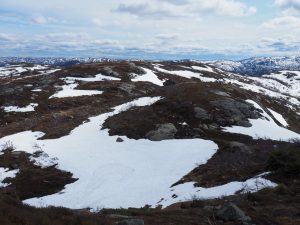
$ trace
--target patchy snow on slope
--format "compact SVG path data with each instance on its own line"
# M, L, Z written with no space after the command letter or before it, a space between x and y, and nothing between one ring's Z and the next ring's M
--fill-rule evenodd
M288 125L287 121L286 121L282 115L269 108L268 109L277 121L284 126L287 127Z
M11 170L4 168L0 167L0 188L5 187L9 185L8 183L3 183L3 181L7 178L14 178L19 171L18 169L16 170Z
M35 111L35 107L39 106L38 105L37 103L32 103L27 106L25 107L14 106L10 106L2 107L5 112L30 112Z
M43 133L28 131L5 137L0 140L0 144L11 140L17 150L24 150L31 153L35 151L34 146L38 145L51 157L57 157L58 168L72 172L75 178L80 178L74 183L67 185L62 192L40 198L27 199L24 203L40 207L51 205L68 207L77 209L90 207L95 210L102 207L116 208L123 207L142 207L148 204L155 206L162 197L171 195L171 186L195 167L197 163L203 164L215 153L218 147L214 142L200 139L169 140L157 142L152 142L148 140L135 140L122 137L124 142L120 143L116 142L116 137L110 136L107 130L99 130L107 118L135 106L144 106L152 104L162 98L158 97L154 98L146 97L113 108L114 111L90 118L89 122L83 124L76 128L67 136L53 140L37 140Z
M42 168L46 168L57 165L58 161L57 163L58 159L56 158L50 158L48 154L42 151L38 152L36 152L29 158L31 162L35 165Z
M203 76L201 73L197 73L187 70L171 71L155 66L154 68L158 71L164 73L180 76L188 79L195 78L196 78L202 81L203 82L216 82L217 80L218 79Z
M150 82L156 85L160 86L164 86L164 81L160 80L157 76L152 70L144 68L142 68L146 73L142 75L135 75L134 74L135 78L131 80L134 82L142 81L146 82Z
M159 203L164 207L171 205L178 202L190 201L194 198L199 199L207 199L220 198L224 196L234 195L235 193L239 191L256 192L264 188L271 187L276 187L276 184L266 179L262 178L262 174L255 177L250 179L249 179L244 182L236 182L238 181L228 183L223 185L209 188L195 187L194 182L190 182L178 185L172 188L171 193L167 196L162 199ZM174 196L179 196L175 198Z
M213 68L212 67L208 67L207 65L207 67L193 66L191 67L195 70L196 70L208 72L214 73L215 72Z
M244 127L238 126L228 127L224 128L224 131L232 133L236 133L243 134L250 136L256 139L263 138L271 139L273 140L277 140L288 141L292 139L298 139L300 138L300 134L294 132L282 127L277 125L271 117L255 102L251 100L246 101L252 104L258 109L262 110L263 111L262 116L263 114L264 118L256 119L249 119L249 120L252 125L252 127Z
M256 84L281 93L294 97L300 97L300 72L298 71L282 71L277 73L269 75L264 75L261 77L249 77L249 79L254 81L255 83Z
M70 80L69 84L64 85L62 86L62 90L51 96L50 95L50 99L53 98L60 98L73 97L86 96L99 95L103 93L103 91L91 90L80 90L74 89L79 85L75 83L72 83Z
M95 82L99 81L112 80L117 81L121 80L120 78L112 77L113 76L108 76L100 74L98 74L93 77L83 78L85 77L66 77L64 80L82 81L89 82Z
M47 66L37 65L30 67L31 66L15 65L8 65L10 66L0 67L0 77L3 76L17 76L24 72L34 71L35 70L40 71L49 69L49 67Z
M256 79L254 78L241 77L241 76L233 74L228 74L229 78L224 78L224 82L228 84L235 84L239 86L239 87L253 92L262 94L273 98L282 99L286 100L287 102L286 106L294 110L298 108L300 106L300 102L297 98L289 96L285 94L280 92L280 90L273 88L277 86L274 86L271 90L266 84L264 87L264 84L260 82L252 83L251 84L251 80ZM261 78L256 78L259 79L263 79Z

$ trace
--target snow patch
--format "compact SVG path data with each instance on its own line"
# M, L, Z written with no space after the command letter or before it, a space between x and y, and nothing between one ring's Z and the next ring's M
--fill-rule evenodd
M102 207L114 208L125 207L142 207L148 204L155 206L161 197L168 196L171 192L170 186L176 182L194 168L197 163L205 163L217 151L217 146L214 142L200 139L182 140L169 140L158 142L152 142L148 140L135 140L122 137L125 142L119 143L115 142L116 137L109 136L108 131L99 129L107 118L135 106L143 106L150 105L161 99L160 97L153 98L145 97L113 108L114 111L90 118L88 122L83 124L76 128L68 135L58 139L38 140L44 133L28 131L5 137L0 140L0 144L11 140L17 150L24 150L31 153L37 149L32 146L39 145L49 158L57 157L58 168L72 172L75 178L80 178L74 183L67 185L62 192L44 197L25 200L24 203L40 207L52 205L57 206L62 206L77 209L90 207L95 210Z
M256 192L264 188L276 187L276 184L266 179L262 178L263 174L247 180L244 182L236 182L238 181L228 183L223 185L209 188L195 187L195 182L190 182L178 185L172 188L171 193L159 202L164 208L175 203L180 202L189 201L194 198L199 199L206 199L221 198L219 197L234 195L236 192L241 191L252 192ZM173 196L178 196L176 198Z
M249 119L249 120L252 125L252 127L244 127L238 126L228 127L224 128L224 131L232 133L235 133L247 135L253 137L254 139L265 138L276 140L288 141L292 139L298 139L300 138L300 134L294 132L282 127L277 125L273 119L255 102L251 100L246 101L252 104L258 109L262 110L264 118L256 119Z
M141 81L148 82L150 82L156 85L160 86L164 86L163 82L165 81L160 80L157 76L152 70L144 68L142 68L146 73L142 75L135 75L135 78L131 80L135 82Z
M154 68L158 71L169 74L180 76L188 79L195 78L196 78L202 81L203 82L216 82L217 80L218 79L208 77L204 77L202 74L193 72L192 71L184 70L175 71L171 71L155 66Z
M95 74L95 77L88 78L78 77L66 77L65 80L78 81L93 82L109 80L118 81L122 79L110 76L106 76L101 74L97 74L96 76Z
M9 185L8 183L3 183L3 181L7 178L14 178L19 171L18 169L16 170L8 170L10 169L0 167L0 188L5 187Z
M287 121L286 121L282 115L276 112L269 108L268 109L277 121L284 126L287 127L288 125Z
M35 111L35 107L39 106L38 105L37 103L33 103L29 104L29 105L25 107L13 106L2 107L5 112L30 112Z
M89 90L80 90L74 89L79 85L75 83L71 83L71 80L68 84L62 86L62 90L51 96L50 95L50 99L53 98L60 98L73 97L86 96L99 95L103 93L103 91Z

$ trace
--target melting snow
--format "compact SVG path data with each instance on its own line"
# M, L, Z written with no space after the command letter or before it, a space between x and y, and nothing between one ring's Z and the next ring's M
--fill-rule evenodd
M75 97L84 96L99 95L103 93L103 91L91 90L78 90L74 89L79 85L75 83L71 83L62 86L62 90L51 96L49 97L52 98L58 98Z
M217 80L218 79L207 77L203 77L203 75L199 73L191 72L193 71L183 70L175 71L171 71L157 67L156 65L155 68L158 71L169 74L180 76L188 79L195 78L196 78L202 81L203 82L216 82Z
M150 69L142 68L146 73L142 75L136 75L136 76L132 81L136 82L141 81L150 82L159 86L164 86L163 81L159 79L155 73L151 70Z
M34 152L35 150L32 146L38 144L49 157L58 157L58 168L72 172L79 180L72 184L66 186L63 192L39 198L27 199L25 203L36 206L45 206L49 205L62 206L73 208L83 208L90 207L94 209L105 207L110 207L114 208L123 207L141 207L147 204L155 206L162 197L167 196L171 193L170 186L177 181L195 167L197 163L205 163L216 152L217 146L214 142L200 139L184 140L169 140L158 142L152 142L148 140L134 140L123 137L124 142L120 143L116 142L114 137L110 137L107 130L100 130L101 126L107 118L128 109L133 106L143 106L152 104L161 98L158 97L154 98L141 98L132 102L115 107L113 112L106 113L99 116L90 118L90 121L74 129L70 135L54 140L36 140L43 135L41 132L33 132L29 131L16 134L0 139L0 144L11 140L17 150L25 150L29 152Z
M16 170L11 170L0 167L0 187L5 187L9 185L10 184L4 183L2 182L7 178L14 178L19 171L18 169Z
M29 104L29 105L25 107L13 106L1 107L3 108L5 112L30 112L35 111L35 107L39 106L38 105L37 103L33 103Z
M245 183L233 182L222 186L207 189L203 188L194 188L193 183L182 184L171 188L172 185L189 172L198 164L203 164L214 155L218 147L213 141L198 139L167 140L158 142L152 142L148 140L135 140L122 137L124 142L120 143L116 142L116 137L110 136L107 130L101 130L101 126L107 118L126 110L134 106L143 106L150 105L158 101L160 97L151 98L146 97L115 107L112 112L90 118L89 122L83 124L76 128L68 135L58 139L44 140L38 140L44 133L27 131L2 138L0 144L11 141L17 150L24 150L31 153L35 151L34 146L40 146L49 157L57 157L58 168L72 172L75 178L80 178L74 183L67 185L62 192L47 196L25 200L24 203L39 207L54 206L61 206L75 209L86 208L98 209L103 207L112 208L142 207L147 204L155 206L160 204L166 206L176 202L189 199L193 196L209 198L232 194L244 187ZM258 180L268 184L264 186L274 186L274 184L259 178ZM253 184L255 180L251 179L245 182L249 186ZM179 196L175 199L171 198L174 194Z
M252 127L244 127L238 126L228 127L224 128L226 132L234 133L238 133L248 135L256 139L262 138L266 138L274 140L279 140L288 141L291 139L298 139L300 138L300 134L294 132L282 127L277 125L271 117L255 102L251 100L246 101L252 104L258 109L262 110L263 111L262 116L263 114L264 118L256 119L249 119L249 120L252 125Z
M209 72L214 73L214 72L213 68L209 67L204 67L196 66L192 66L193 69L196 70Z
M78 77L68 77L64 79L67 80L80 81L93 82L100 81L109 80L113 80L117 81L122 79L110 76L106 76L101 74L97 74L96 76L95 74L95 77L88 78Z
M209 188L195 187L193 182L184 183L177 186L173 187L170 194L166 197L161 200L160 204L166 207L177 202L181 202L190 200L194 198L199 199L207 199L220 198L220 197L232 195L239 191L255 192L267 187L275 187L278 185L274 183L261 177L263 174L250 179L249 179L244 182L232 182L219 186ZM173 198L174 194L178 198Z
M282 115L276 112L269 108L268 109L272 114L277 121L281 124L286 127L288 126L288 124Z

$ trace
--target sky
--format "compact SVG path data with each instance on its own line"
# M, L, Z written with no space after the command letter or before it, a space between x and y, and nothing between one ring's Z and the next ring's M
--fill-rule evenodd
M299 55L300 47L300 0L125 0L4 0L0 0L0 56L61 57L93 57L159 59L237 59L258 56L284 56Z

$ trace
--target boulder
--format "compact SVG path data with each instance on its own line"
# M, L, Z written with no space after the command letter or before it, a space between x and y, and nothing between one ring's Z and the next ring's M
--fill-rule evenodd
M101 71L103 74L104 72L104 75L116 77L121 77L120 74L112 70L112 68L108 67L104 67Z
M144 225L144 221L141 219L125 219L127 220L123 220L117 223L117 225Z
M157 129L149 132L146 134L146 138L150 139L152 141L159 141L169 139L173 139L175 134L177 133L177 130L174 124L170 123L166 123L168 124L164 124L158 125Z
M215 100L210 102L210 104L216 108L218 113L214 115L214 119L218 125L223 126L228 126L235 125L247 127L251 127L252 126L248 119L257 119L261 117L260 112L259 110L258 110L252 105L246 102L237 101L237 100L230 98L226 97L221 99Z
M135 65L135 63L131 62L130 61L129 66L130 72L132 72L136 74L143 75L141 74L145 74L145 72L142 68Z
M226 222L229 221L240 221L244 223L242 224L249 224L250 221L251 223L251 218L247 216L246 215L240 208L233 203L229 203L219 208L221 209L217 210L216 215L217 218L222 220Z

